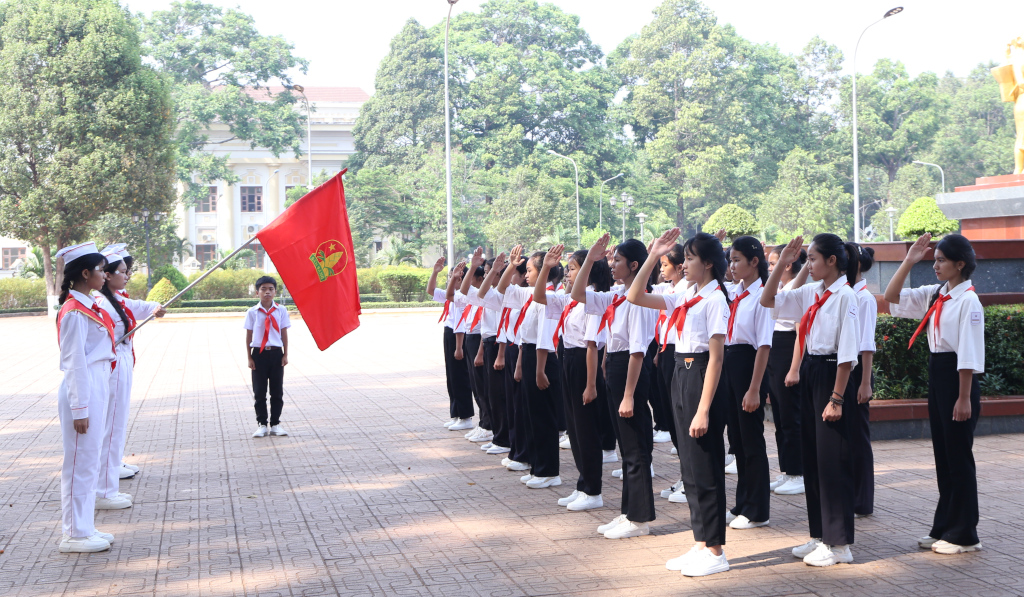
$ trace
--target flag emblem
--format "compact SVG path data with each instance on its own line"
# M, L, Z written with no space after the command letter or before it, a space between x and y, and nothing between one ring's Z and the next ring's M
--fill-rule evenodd
M340 242L336 240L330 240L322 243L318 246L316 250L309 258L314 267L320 282L324 281L329 277L339 274L347 267L348 261L348 253L344 245Z

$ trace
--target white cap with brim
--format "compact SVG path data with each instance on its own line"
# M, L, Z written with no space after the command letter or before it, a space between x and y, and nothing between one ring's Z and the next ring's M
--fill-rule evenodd
M119 251L115 248L107 247L100 252L106 258L108 265L121 261L123 261Z
M92 254L100 254L94 242L88 242L59 249L55 255L56 258L63 258L65 265L79 258Z

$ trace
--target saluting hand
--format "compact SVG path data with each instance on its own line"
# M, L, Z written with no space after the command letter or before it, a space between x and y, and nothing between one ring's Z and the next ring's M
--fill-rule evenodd
M509 261L513 267L517 267L522 264L526 259L522 257L523 247L521 244L515 246L512 250L510 254Z
M479 246L475 250L472 256L471 260L472 268L474 270L485 262L485 259L483 255L483 248Z
M440 257L435 263L433 267L433 273L437 274L440 273L444 266L446 260L445 257Z
M588 252L587 259L592 262L596 262L606 258L605 257L610 239L610 235L605 232L591 248Z
M910 263L919 263L931 249L929 245L931 238L931 233L925 233L918 238L908 250L905 260Z
M663 256L670 252L675 245L677 240L681 233L680 228L672 228L663 233L660 237L654 240L649 251L651 255L658 257Z
M787 266L793 263L799 258L803 243L803 239L802 236L798 236L789 242L781 252L776 267L782 266L783 267Z
M561 261L561 258L564 252L564 244L559 244L552 247L545 256L543 264L546 267L553 268L559 265Z

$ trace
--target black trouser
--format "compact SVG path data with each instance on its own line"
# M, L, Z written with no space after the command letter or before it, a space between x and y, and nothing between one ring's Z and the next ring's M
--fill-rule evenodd
M278 347L266 347L261 354L260 348L251 348L250 353L255 365L251 373L254 395L254 403L257 421L259 425L268 425L268 418L266 398L269 385L270 401L270 407L269 426L279 425L283 404L283 376L284 368L282 364L283 350Z
M556 397L555 404L555 409L556 425L559 432L567 431L568 427L567 418L567 413L565 407L567 386L564 374L564 367L560 365L558 368L560 395ZM556 339L557 351L557 355L560 363L562 362L564 349L559 339Z
M522 386L525 396L527 440L532 475L536 477L554 477L559 475L559 435L556 420L555 406L557 402L563 400L557 353L549 352L544 370L550 386L542 391L536 384L537 360L537 345L523 343L522 348L523 360L522 373L523 377Z
M874 481L873 452L871 443L870 424L870 401L860 404L855 400L850 411L851 417L851 446L854 486L854 514L869 515L873 513L874 491ZM863 379L864 372L860 356L858 356L858 362L851 374L856 395ZM869 373L873 389L873 371Z
M529 463L529 458L525 417L526 412L523 405L523 383L515 381L514 374L520 350L515 343L507 343L505 354L505 390L507 410L506 411L509 424L509 442L510 452L508 457L512 460L522 463Z
M482 340L481 334L464 334L464 356L471 387L477 406L479 414L478 427L492 431L492 424L489 400L487 393L488 387L484 366L475 366L476 356L480 348Z
M825 422L822 417L834 389L837 371L837 355L805 355L801 367L802 450L804 466L805 493L811 538L820 538L826 545L845 545L854 543L853 474L850 438L855 409L851 408L857 397L851 376L844 391L843 416L837 421Z
M484 346L485 374L487 382L487 396L489 404L493 436L492 443L497 446L504 447L509 447L509 428L507 410L505 381L504 372L493 369L497 357L499 345L494 337L490 337L483 340Z
M650 383L649 401L654 423L654 427L655 431L666 431L670 428L671 410L665 408L665 401L662 395L660 383ZM648 348L645 358L650 363L652 375L654 374L654 358L657 354L660 347L657 340L653 340Z
M444 330L444 353L446 369L447 385L450 401L450 417L461 419L470 418L474 415L472 391L468 370L464 363L455 359L456 338L453 330L446 326ZM463 349L463 358L466 359L466 353Z
M980 542L977 533L979 513L976 466L973 454L974 431L980 414L980 386L978 376L973 376L970 395L971 417L967 421L957 422L953 420L953 408L959 396L959 376L956 353L931 353L929 361L929 416L939 493L939 499L929 536L957 545L974 545Z
M738 477L736 492L736 506L730 511L737 516L742 515L755 522L768 521L770 508L769 465L764 436L764 397L759 388L759 406L753 413L743 410L742 403L753 376L757 351L752 345L732 345L726 347L720 386L724 384L725 395L731 403L736 413L736 431L739 439L735 445Z
M704 542L709 546L725 545L726 527L725 517L726 497L724 463L725 451L723 433L727 413L726 404L727 400L720 380L709 410L707 432L700 438L690 437L689 430L693 419L697 412L703 390L709 359L708 353L678 353L674 354L676 365L672 382L673 410L679 437L679 450L681 474L690 511L690 517L695 541Z
M624 418L617 414L625 393L630 355L627 351L608 353L606 361L609 407L614 416L620 448L622 453L622 474L623 482L621 511L630 522L641 523L655 520L655 508L651 473L653 445L652 415L648 404L650 377L649 363L642 358L641 370L633 394L633 417Z
M662 402L669 415L667 419L665 428L669 431L673 445L678 450L679 445L673 412L672 401L672 380L675 367L675 344L667 343L664 351L660 353L658 360L657 371L657 382L660 387Z
M564 372L566 401L565 408L571 449L575 463L580 475L575 489L588 495L600 495L602 488L601 479L603 458L600 431L600 422L602 413L608 414L606 406L596 399L588 404L583 404L583 394L587 384L586 348L566 348L562 360L562 368Z
M803 467L801 443L801 418L799 385L788 388L785 384L785 378L791 367L793 352L796 346L796 332L775 331L773 335L773 343L769 354L768 371L774 422L780 469L785 474L795 476L803 476Z

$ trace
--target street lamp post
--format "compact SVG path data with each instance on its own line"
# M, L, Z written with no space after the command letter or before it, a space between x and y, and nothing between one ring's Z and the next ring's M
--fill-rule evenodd
M622 242L625 242L626 238L625 225L626 214L633 205L634 201L633 197L624 192L623 192L620 197L622 213ZM614 195L610 197L610 204L614 209L617 201Z
M641 233L640 238L641 242L644 242L644 225L647 215L643 213L638 213L637 217L640 223L641 229Z
M889 241L893 242L894 238L893 227L893 223L894 215L897 210L892 207L886 208L889 220Z
M447 255L449 267L453 266L454 260L452 189L451 150L450 127L449 82L449 63L448 54L450 23L452 11L458 0L447 0L450 6L446 22L444 52L444 80L445 136L446 187L447 227Z
M899 6L891 9L884 14L882 18L868 25L861 33L856 43L853 58L852 94L853 132L853 174L854 196L854 242L860 242L860 225L861 221L859 207L860 200L859 193L859 164L857 118L857 82L856 59L860 41L868 29L880 22L903 11L903 7Z
M600 186L599 197L599 223L598 230L603 230L603 187L606 183L611 181L624 175L624 173L620 173L615 176L606 180L602 181Z
M937 164L920 161L916 160L912 162L915 164L930 166L938 168L940 172L942 192L945 193L944 172L942 168Z
M572 158L549 149L548 153L571 161L574 167L575 175L575 186L576 208L577 238L578 246L582 244L581 241L580 213L579 206L579 182L578 167L576 161Z
M304 86L295 84L288 87L299 92L303 99L307 113L307 149L308 171L308 175L307 190L313 190L312 140L311 135L311 120L312 118L310 106L308 99L304 91Z
M150 246L149 219L151 214L148 209L144 209L139 213L134 213L132 217L134 222L138 223L141 219L143 223L145 233L146 251L147 283L147 293L152 290L152 283L150 259ZM159 213L152 213L153 221L159 221L163 215Z

